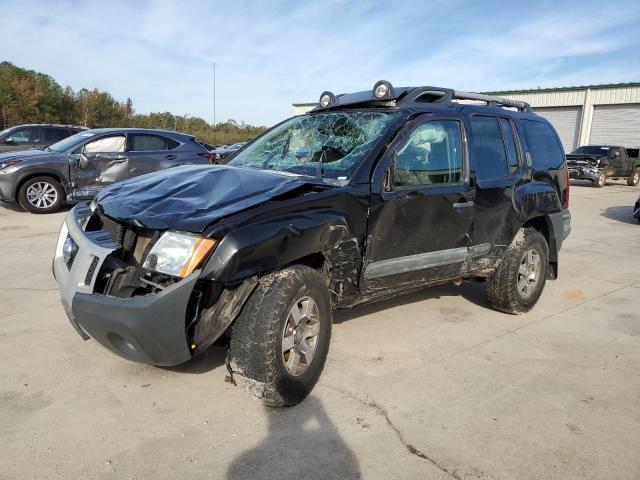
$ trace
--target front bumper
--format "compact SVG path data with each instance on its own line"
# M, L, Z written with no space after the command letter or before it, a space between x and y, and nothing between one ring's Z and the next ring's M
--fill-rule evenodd
M568 168L569 178L573 179L584 180L592 180L590 181L598 180L604 169L598 167L582 166L570 166L569 164Z
M85 340L91 337L113 352L132 361L163 366L173 366L189 360L191 356L185 332L185 316L188 302L200 272L196 271L189 276L158 293L127 298L119 298L93 293L96 278L105 259L118 248L113 242L109 234L101 231L85 232L83 227L92 212L85 203L76 206L66 214L60 234L53 263L54 275L59 286L63 306L72 325ZM62 250L68 234L79 247L70 269L66 266Z

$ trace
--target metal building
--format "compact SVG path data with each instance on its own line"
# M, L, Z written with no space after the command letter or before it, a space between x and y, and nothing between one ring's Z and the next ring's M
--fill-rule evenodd
M546 118L553 124L561 138L565 149L568 153L580 145L597 144L612 144L640 148L640 83L624 83L622 84L613 84L541 89L486 92L492 95L529 102L536 113ZM299 115L315 107L316 103L299 103L293 105L294 115Z

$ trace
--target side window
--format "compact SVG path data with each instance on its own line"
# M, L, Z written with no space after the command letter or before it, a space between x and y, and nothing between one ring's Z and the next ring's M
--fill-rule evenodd
M109 136L100 138L86 144L84 148L84 153L107 153L124 152L125 150L126 137L123 135L117 135L115 136Z
M160 151L167 150L171 149L168 139L159 136L153 135L134 135L133 138L131 151Z
M562 147L555 133L550 125L546 123L537 121L527 120L523 122L527 143L533 162L534 168L537 170L555 169L560 168L564 161L564 156Z
M23 128L16 131L9 135L12 141L17 144L38 143L40 135L39 136L40 128Z
M65 129L56 128L50 129L52 128L44 128L44 141L46 142L53 143L68 137L70 135L69 131Z
M508 119L502 118L497 118L502 132L507 154L507 161L511 172L517 171L519 165L518 160L518 154L515 139L512 123Z
M415 129L407 141L396 153L394 184L397 187L456 183L463 181L462 166L463 161L461 127L460 122L453 120L435 120L426 122Z
M491 180L500 179L508 177L507 158L506 152L501 130L496 117L482 116L473 116L470 121L471 127L471 150L476 162L476 175L479 180Z

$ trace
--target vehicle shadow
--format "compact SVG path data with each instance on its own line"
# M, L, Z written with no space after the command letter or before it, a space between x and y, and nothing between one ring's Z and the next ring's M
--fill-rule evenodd
M177 373L194 374L201 374L209 372L221 366L225 365L226 351L226 346L219 344L214 344L202 353L179 365L171 367L159 367L159 368Z
M638 224L637 220L633 216L634 211L633 206L613 206L607 208L601 215L606 218L618 221L623 223L634 224Z
M385 300L378 301L374 303L359 305L352 308L334 311L333 323L337 324L363 316L374 314L381 311L398 306L421 302L432 299L437 299L450 296L462 297L468 301L478 306L485 308L491 308L485 294L485 287L482 283L476 282L468 282L458 286L452 284L424 287L410 293L404 294Z
M341 437L319 399L314 396L310 396L296 407L283 409L266 408L268 421L268 434L257 446L241 454L234 459L227 472L227 480L264 479L294 480L314 479L360 479L361 475L356 457Z

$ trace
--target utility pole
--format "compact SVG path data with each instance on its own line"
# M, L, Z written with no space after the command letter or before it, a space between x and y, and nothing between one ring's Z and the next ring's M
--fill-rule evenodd
M213 62L213 120L214 128L216 125L216 62Z

